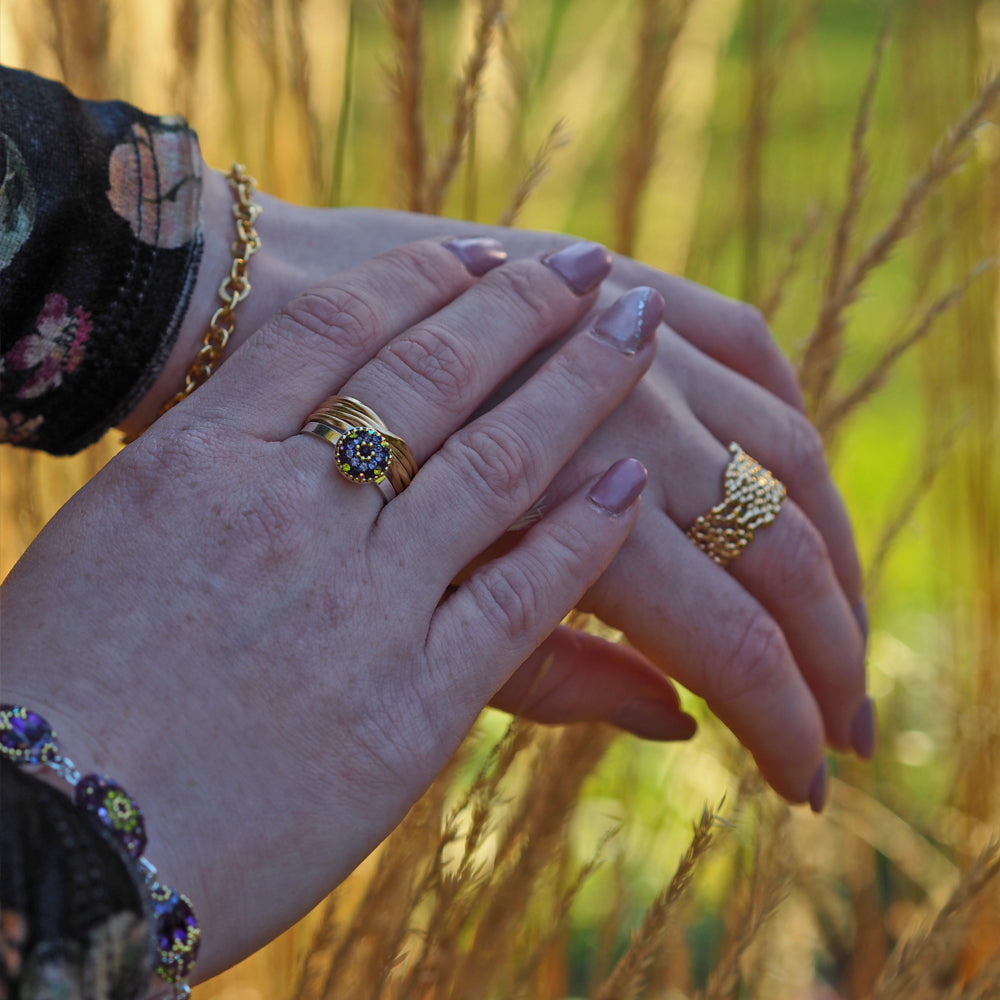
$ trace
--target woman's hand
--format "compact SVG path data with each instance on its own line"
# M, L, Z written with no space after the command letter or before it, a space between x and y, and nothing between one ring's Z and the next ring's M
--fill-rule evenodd
M537 674L536 649L606 568L636 520L645 471L624 457L572 488L504 554L452 587L456 575L527 510L605 417L625 398L652 360L663 300L651 289L632 290L615 313L570 339L516 392L469 422L499 383L577 322L594 302L559 278L561 258L513 261L476 281L463 264L498 252L489 242L454 248L428 241L394 250L295 298L237 350L215 376L109 464L47 526L3 584L4 700L30 706L51 721L80 770L105 772L128 788L146 812L150 855L166 881L191 895L204 930L200 978L218 971L252 951L307 911L390 831L447 760L481 710L522 664ZM332 392L360 398L410 445L420 467L408 488L386 504L377 488L341 478L327 443L298 433L309 413ZM678 725L685 725L669 685L626 650L607 647L622 669L628 698L642 692ZM590 285L607 269L595 254Z
M635 454L650 470L650 487L638 527L608 571L586 597L582 605L624 632L638 650L624 673L615 662L615 682L644 678L653 665L700 695L751 751L767 780L786 797L820 807L825 793L823 746L852 747L864 757L874 750L874 720L864 681L864 621L859 564L846 511L829 475L818 436L805 417L794 374L755 309L626 258L616 258L593 311L636 283L655 287L667 301L656 361L639 386L584 444L549 489L549 501L565 495L621 453ZM241 307L243 331L319 275L350 265L412 238L486 232L500 237L512 256L532 256L571 242L566 236L475 226L449 219L365 209L320 210L295 207L266 197L259 225L266 250L254 258L254 292ZM722 498L722 474L733 439L787 484L790 497L776 523L761 533L728 573L713 564L683 536L685 528ZM536 683L529 668L495 702L554 723L587 716L592 706L587 691L611 680L603 649L575 633L560 629L545 646L551 668L546 682ZM131 429L140 428L181 381L201 335L199 324L213 309L214 275L227 270L231 196L220 175L209 173L205 199L207 246L198 288L185 325L188 342L179 348L146 405L132 417ZM691 732L662 716L647 717L642 706L614 721L648 737L679 738ZM501 396L525 377L526 368L501 391Z

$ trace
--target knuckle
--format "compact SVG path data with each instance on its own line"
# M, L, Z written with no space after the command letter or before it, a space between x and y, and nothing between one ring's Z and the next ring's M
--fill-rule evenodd
M372 778L389 789L406 785L414 769L433 774L439 764L434 763L442 745L447 745L447 737L440 713L436 712L426 686L408 674L376 688L357 708L354 724L361 758L368 757Z
M786 431L786 446L783 452L788 455L788 466L802 482L810 483L821 482L827 478L827 464L822 439L818 431L807 418L788 407L788 425Z
M376 309L365 297L342 285L310 289L297 296L287 304L283 312L284 322L281 326L290 326L293 333L298 334L304 330L335 346L339 354L352 359L368 356L373 336L380 327L380 320Z
M730 705L750 699L780 683L782 668L788 654L784 637L776 624L762 609L754 609L736 628L721 670L710 679L706 698L712 706Z
M568 566L575 568L589 549L593 547L593 538L585 531L581 525L564 519L550 518L546 528L546 539L551 551L547 562L549 566L556 568Z
M426 323L412 336L400 337L390 343L383 351L380 360L394 375L422 393L427 394L447 408L450 413L460 411L464 388L476 382L477 365L471 346L466 342L457 339L442 328L432 323Z
M735 312L732 326L735 345L740 356L746 359L758 359L768 353L773 338L766 320L760 310L754 305L744 302L735 302L733 306Z
M195 487L205 472L215 461L215 450L218 443L214 435L209 432L209 425L195 422L186 427L172 428L169 432L159 428L148 431L127 452L128 475L121 478L132 501L142 505L157 502L162 490L182 490L188 485Z
M537 617L541 596L536 579L523 567L515 564L502 567L491 565L483 568L470 583L474 586L476 603L493 626L496 634L515 637L524 635Z
M559 296L553 295L551 286L546 287L539 279L540 270L548 270L533 261L522 261L497 269L493 285L497 292L495 308L514 310L519 314L526 312L530 314L532 326L548 329L558 321L557 302Z
M551 376L558 387L557 391L562 399L578 402L586 398L592 404L598 404L602 401L611 398L621 380L621 374L606 364L598 368L593 364L588 364L577 355L571 352L560 352L551 359Z
M799 602L818 592L832 575L832 569L825 543L819 532L805 516L789 503L781 515L787 518L786 533L789 540L782 548L779 558L774 561L771 571L772 589L781 597L787 596Z
M449 252L443 249L436 240L425 240L396 247L383 254L381 259L387 270L395 273L397 287L404 289L419 287L430 289L434 298L444 300L449 299L455 295L457 290L453 271L441 268L441 255L449 256ZM440 252L428 253L429 248Z
M512 504L527 506L531 499L529 486L525 479L524 455L528 452L527 444L516 430L509 426L481 421L462 435L453 437L444 447L448 459L457 465L460 476L472 484L479 502L490 511L506 511Z

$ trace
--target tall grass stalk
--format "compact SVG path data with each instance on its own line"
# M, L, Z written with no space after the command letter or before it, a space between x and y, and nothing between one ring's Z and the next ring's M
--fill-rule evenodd
M969 108L932 150L923 171L911 180L891 217L845 269L843 278L836 290L829 290L820 308L820 320L807 338L800 374L804 387L817 386L816 395L809 396L814 410L820 403L819 389L830 377L817 378L817 370L827 370L831 363L830 356L821 356L816 347L841 323L844 310L854 302L867 278L883 263L916 223L919 211L929 197L958 167L968 152L970 138L989 113L1000 95L1000 71L984 83Z
M642 0L636 42L636 49L621 151L619 157L615 218L616 231L613 248L624 254L633 254L644 193L653 169L661 135L662 115L662 92L669 67L671 51L690 11L692 0Z
M475 107L481 91L482 79L498 22L504 14L505 0L480 0L472 48L455 90L451 130L447 144L428 183L427 195L424 199L425 210L434 213L441 213L446 193L453 179L472 129Z
M422 22L423 6L420 0L388 0L387 8L390 25L397 44L396 64L391 78L394 103L397 110L396 148L404 191L404 206L413 211L423 211L425 207L424 193L427 168L422 100L423 57Z
M836 362L842 352L841 339L843 321L838 304L843 272L869 179L870 158L866 148L866 140L871 123L872 107L886 49L890 36L892 21L887 15L875 49L871 67L863 88L853 128L846 192L832 243L829 266L826 277L823 303L814 334L810 337L802 363L803 389L812 400L815 409L822 406L836 368Z

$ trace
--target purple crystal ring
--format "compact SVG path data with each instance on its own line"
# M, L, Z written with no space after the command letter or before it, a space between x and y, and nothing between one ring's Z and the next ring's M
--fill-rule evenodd
M373 410L351 397L331 396L312 413L300 433L320 438L335 448L336 470L349 481L357 483L371 483L377 486L387 502L407 487L417 471L417 465L410 449L402 439L392 434Z

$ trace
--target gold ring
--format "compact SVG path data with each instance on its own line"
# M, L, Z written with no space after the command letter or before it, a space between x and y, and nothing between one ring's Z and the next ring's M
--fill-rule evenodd
M336 451L336 470L351 482L375 484L388 502L408 486L417 470L417 464L408 445L400 438L392 433L374 411L359 401L350 397L335 395L330 397L312 412L300 432L327 441Z
M723 500L707 513L699 517L686 533L688 538L720 566L725 567L743 552L753 539L755 530L774 521L787 494L784 484L746 453L740 446L734 442L729 444L729 450L733 456L725 468L723 480Z

